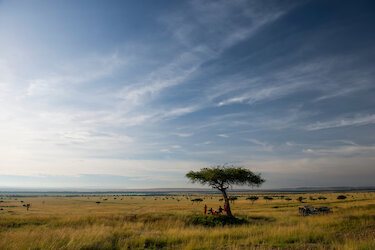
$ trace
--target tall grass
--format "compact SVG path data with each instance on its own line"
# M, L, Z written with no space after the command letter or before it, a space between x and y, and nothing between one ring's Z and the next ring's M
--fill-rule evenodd
M170 249L269 249L273 248L286 249L375 249L375 193L354 193L348 194L348 199L343 201L336 200L337 194L305 194L304 197L324 195L327 200L307 200L306 204L319 205L327 205L333 209L333 214L319 215L303 217L298 214L298 195L289 194L290 200L275 198L271 202L260 199L253 204L242 195L232 206L234 214L248 223L238 225L208 226L192 223L191 217L202 218L203 204L215 208L222 204L218 196L206 195L202 204L193 204L185 197L159 197L156 201L154 197L124 197L113 199L113 194L102 197L26 197L22 199L33 204L28 212L15 197L2 197L0 216L0 249L153 249L157 248ZM101 203L97 204L98 199Z

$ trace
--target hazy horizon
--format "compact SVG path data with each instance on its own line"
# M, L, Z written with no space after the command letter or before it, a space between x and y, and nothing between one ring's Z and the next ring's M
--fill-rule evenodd
M0 1L0 187L78 188L94 186L102 189L183 188L202 187L188 182L185 173L218 164L239 165L261 174L267 180L260 188L372 186L375 178L375 52L375 3L371 1L255 1L251 0L215 1Z

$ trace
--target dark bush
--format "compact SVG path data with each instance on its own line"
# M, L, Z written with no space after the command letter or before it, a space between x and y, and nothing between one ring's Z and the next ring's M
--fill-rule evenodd
M297 198L298 201L302 203L304 199L307 199L301 196Z
M245 199L247 200L251 200L252 202L253 203L260 198L257 196L250 196Z
M244 224L249 222L247 220L229 216L223 215L196 215L198 216L193 216L189 217L188 221L193 224L196 225L200 225L212 227L214 226L235 225L239 225Z
M231 197L229 197L229 201L233 203L234 203L234 201L238 199L237 197L233 196Z
M345 195L340 195L336 198L339 200L343 200L347 198Z
M266 200L273 200L273 198L269 196L264 196L263 198Z
M199 203L203 201L203 199L199 198L194 199L190 200L194 203L195 202Z

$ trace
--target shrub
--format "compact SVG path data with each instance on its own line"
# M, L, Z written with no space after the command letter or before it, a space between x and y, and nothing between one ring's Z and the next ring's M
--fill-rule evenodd
M269 196L264 196L263 198L266 200L273 200L273 198Z
M188 222L195 225L200 225L212 227L214 226L235 225L239 225L243 224L248 223L248 221L244 219L237 218L232 216L220 215L198 215L196 216L192 216L188 217Z
M347 198L345 195L340 195L336 198L339 200L343 200Z
M233 196L231 197L229 197L229 201L233 203L234 203L234 201L238 199L237 197Z
M298 201L302 203L304 199L307 199L301 196L297 198Z
M247 200L251 200L252 202L253 203L260 198L257 196L250 196L245 199Z
M195 199L190 200L194 203L195 202L197 202L198 203L203 201L203 199L199 198L197 198Z

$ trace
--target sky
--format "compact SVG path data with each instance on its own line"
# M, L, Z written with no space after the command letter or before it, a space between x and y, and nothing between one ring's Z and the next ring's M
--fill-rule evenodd
M375 1L299 1L246 0L216 1L148 1L144 0L124 1L37 1L15 1L1 0L0 5L0 186L4 187L149 188L197 187L184 177L188 171L221 164L242 166L262 175L267 180L261 188L275 188L317 186L367 186L375 184Z

